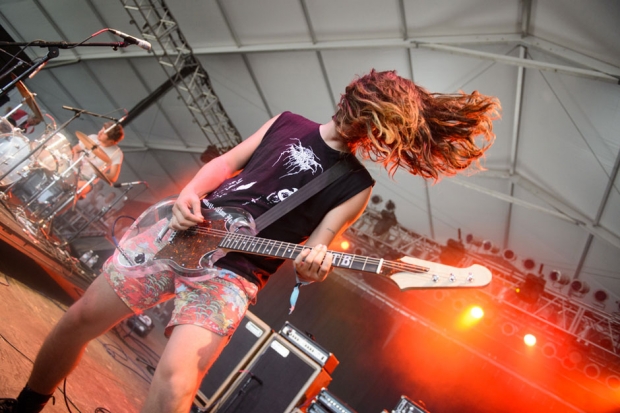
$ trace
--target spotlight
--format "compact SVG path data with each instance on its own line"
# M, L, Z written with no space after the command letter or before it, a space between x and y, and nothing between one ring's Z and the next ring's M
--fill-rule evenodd
M523 265L526 270L531 271L536 267L536 262L531 258L527 258L523 260Z
M589 285L583 281L576 279L571 282L570 287L570 292L574 294L574 295L581 296L585 295L590 289Z
M482 241L474 237L473 234L467 234L465 238L467 244L472 244L475 246L479 247L482 245Z
M593 294L595 301L601 304L603 304L609 297L608 293L606 291L602 290L596 290Z
M536 338L537 337L532 334L526 334L524 337L524 342L527 346L531 347L535 345L537 340Z
M499 248L493 245L494 244L490 241L487 240L483 241L482 246L483 250L489 252L493 254L497 254L499 252Z
M549 275L550 280L554 283L556 283L562 285L566 285L570 282L570 278L566 274L562 274L559 270L552 270Z
M371 198L371 203L377 205L384 201L380 195L373 195Z
M471 308L470 312L471 316L475 319L480 319L484 316L484 312L482 308L478 306L475 306Z
M502 255L505 260L509 261L513 261L516 259L516 255L514 251L509 249L507 249L503 251Z

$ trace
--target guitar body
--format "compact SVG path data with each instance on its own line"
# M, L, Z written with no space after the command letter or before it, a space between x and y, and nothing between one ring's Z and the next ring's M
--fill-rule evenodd
M211 277L216 271L212 266L228 251L232 251L292 260L307 246L255 237L256 232L253 218L244 210L231 207L201 210L205 219L201 224L184 231L167 230L175 199L167 199L151 207L136 220L122 238L114 255L115 264L123 268L133 276L139 277L165 270L171 270L188 277ZM397 262L334 251L330 251L334 256L332 266L377 274L392 280L401 290L413 289L482 287L489 284L492 278L491 272L482 265L475 264L467 268L458 268L406 256Z
M119 247L114 254L115 263L126 270L134 276L142 276L163 270L173 270L183 276L198 277L210 274L213 270L213 265L217 260L225 255L226 251L217 247L227 234L234 233L255 234L254 220L247 212L239 208L203 209L202 213L205 220L201 224L184 231L166 230L169 221L172 217L172 207L177 199L171 198L155 204L140 215L124 235L119 243Z

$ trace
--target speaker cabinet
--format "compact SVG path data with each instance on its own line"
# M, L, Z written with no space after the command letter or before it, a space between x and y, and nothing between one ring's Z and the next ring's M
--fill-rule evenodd
M267 341L249 365L233 384L212 412L223 413L289 413L298 405L307 401L317 395L321 388L326 387L331 381L330 375L317 363L298 349L288 341L279 335L273 334Z
M207 374L202 381L195 399L195 403L198 407L203 408L209 407L218 400L223 393L240 373L239 373L252 359L252 358L272 334L270 327L253 314L248 311L227 345L209 370Z

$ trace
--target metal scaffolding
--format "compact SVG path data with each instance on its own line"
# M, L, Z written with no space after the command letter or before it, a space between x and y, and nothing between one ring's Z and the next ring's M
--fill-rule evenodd
M159 47L154 46L152 52L156 57L160 65L176 89L181 99L207 139L210 145L215 146L220 153L224 152L242 141L241 136L229 118L214 91L207 73L193 53L191 47L187 43L176 21L163 0L120 0L142 37L154 43L158 43Z
M543 355L550 359L555 359L567 369L579 371L592 380L598 381L614 390L620 388L620 314L605 312L585 302L565 284L552 280L535 296L535 300L525 301L516 291L522 289L527 278L527 272L515 266L497 254L492 254L475 244L466 244L465 253L458 266L465 267L475 263L482 264L493 272L493 281L489 287L475 290L477 296L495 304L494 323L497 329L494 334L514 335L521 332L529 332L539 336ZM379 236L374 233L375 226L382 218L381 213L371 206L367 209L359 220L350 227L344 235L351 244L351 252L357 255L364 255L392 259L405 255L436 262L441 261L442 253L447 248L397 224L393 226L385 233ZM401 314L408 314L411 310L404 304L391 300L382 304ZM359 287L365 291L374 288L361 281ZM372 295L376 298L385 295L376 290Z

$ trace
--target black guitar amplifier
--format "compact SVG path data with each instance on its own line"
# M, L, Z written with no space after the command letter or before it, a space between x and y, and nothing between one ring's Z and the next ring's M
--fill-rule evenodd
M331 413L331 411L315 401L312 401L306 410L306 413Z
M323 388L316 397L315 401L327 410L328 413L356 413L353 409L348 406L334 395L327 390L328 389Z
M334 355L322 347L304 333L292 325L287 321L279 332L279 334L312 359L320 365L330 376L339 362Z
M430 413L426 409L422 407L405 396L401 396L401 399L393 411L392 409L392 413Z

